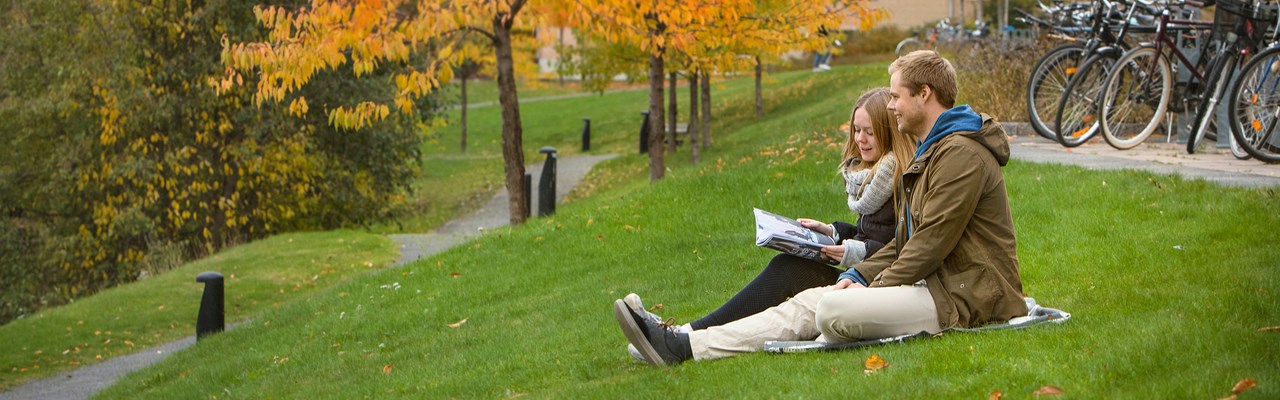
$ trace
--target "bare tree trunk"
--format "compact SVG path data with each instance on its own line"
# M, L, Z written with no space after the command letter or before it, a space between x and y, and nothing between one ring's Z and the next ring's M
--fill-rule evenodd
M461 75L461 99L460 120L461 140L460 144L461 152L464 153L467 151L467 110L468 106L467 85L467 77L465 73Z
M663 131L665 131L663 111L663 91L664 63L661 55L650 55L650 62L649 78L650 86L650 102L649 107L650 129L649 143L650 171L651 182L662 179L665 173L664 156L664 138Z
M699 73L695 71L688 72L689 90L689 121L687 131L689 140L692 164L699 164L699 142L698 138L699 134L698 125L699 115L699 107L698 102L699 94L698 77Z
M763 67L759 56L755 56L755 110L757 118L763 117L764 113L762 101L762 83Z
M668 116L667 114L669 136L668 145L668 152L675 153L677 149L677 141L679 140L678 125L678 104L677 100L678 94L677 90L678 78L678 74L674 71L669 73L668 77L669 93Z
M517 0L512 3L510 14L498 13L492 20L493 28L500 104L503 121L503 149L506 186L509 196L510 224L515 225L523 224L529 215L524 188L524 156L522 144L522 133L517 92L515 82L511 35L511 27L519 10L524 4L524 0Z
M710 130L711 114L711 89L710 82L711 78L710 74L704 72L700 82L701 88L701 102L702 111L700 116L702 120L700 127L702 131L702 145L705 149L711 146L711 134Z

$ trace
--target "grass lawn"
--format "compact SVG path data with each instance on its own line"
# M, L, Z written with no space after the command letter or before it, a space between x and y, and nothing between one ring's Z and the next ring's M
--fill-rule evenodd
M1013 162L1005 169L1017 232L1026 295L1075 315L1067 324L1016 331L952 334L911 343L824 354L758 355L659 369L631 360L610 309L613 300L636 291L651 305L662 303L662 315L686 322L713 310L755 275L775 252L752 246L751 207L826 220L850 220L834 168L842 138L835 128L846 120L852 100L865 87L887 83L882 64L815 73L779 74L771 84L768 118L750 118L749 82L730 82L718 91L715 147L698 166L687 166L687 148L669 158L672 169L664 181L648 184L645 157L632 154L634 136L602 136L602 150L623 153L589 176L591 190L558 207L556 216L497 232L402 268L362 276L258 314L253 323L210 338L151 367L134 372L100 395L104 398L444 398L795 397L984 398L997 391L1009 398L1029 398L1041 386L1054 385L1073 398L1222 398L1241 378L1257 379L1258 387L1239 395L1243 398L1280 398L1280 331L1265 328L1280 325L1280 276L1274 269L1280 258L1273 227L1280 224L1276 191L1224 188L1197 181L1130 171L1093 172L1073 167ZM584 114L579 98L522 107L524 115L563 114L562 128L526 125L526 150L550 144L572 149ZM622 93L588 98L602 121L617 117L617 133L636 130L644 94ZM876 353L890 367L865 375L862 361Z
M207 270L223 274L226 293L225 317L228 324L253 317L253 325L270 327L272 319L259 317L262 312L299 298L304 299L351 278L389 265L398 254L390 240L382 236L350 231L285 234L231 248L151 278L122 286L0 326L0 389L7 389L26 381L93 364L103 359L132 353L194 334L196 317L204 285L195 281L195 276Z

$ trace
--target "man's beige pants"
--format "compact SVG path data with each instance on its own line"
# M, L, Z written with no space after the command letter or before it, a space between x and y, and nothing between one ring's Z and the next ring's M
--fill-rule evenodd
M926 331L933 333L940 331L935 304L925 286L904 286L880 288L857 288L834 290L834 285L805 290L783 303L756 314L724 325L691 332L689 336L695 361L733 356L739 353L761 351L766 341L816 340L831 342L847 342L865 339L889 337Z

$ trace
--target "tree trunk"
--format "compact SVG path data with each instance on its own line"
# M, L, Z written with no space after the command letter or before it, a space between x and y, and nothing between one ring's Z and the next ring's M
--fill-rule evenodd
M672 153L676 152L678 136L678 112L677 99L678 95L677 90L678 76L676 72L669 72L669 95L668 114L666 118L668 122L668 151Z
M506 186L509 196L510 224L515 225L523 224L529 215L524 187L524 156L522 142L522 125L520 120L519 107L515 81L511 35L511 25L524 1L517 1L512 4L510 15L500 12L493 20L494 36L499 96L503 124L502 137Z
M692 164L699 164L699 148L698 141L699 132L698 127L699 113L698 102L699 94L698 77L699 73L695 71L691 71L688 76L689 84L689 121L687 131L689 140Z
M468 104L467 89L467 76L465 73L461 75L461 96L460 121L461 139L460 144L461 152L464 153L467 151L467 108Z
M754 58L756 63L755 68L755 110L757 118L763 117L764 113L762 101L762 82L763 68L759 55Z
M702 94L700 104L701 102L702 111L700 116L702 120L700 126L702 133L702 144L703 148L707 148L711 146L711 134L710 130L711 114L711 89L710 82L711 78L709 73L704 73L700 82Z
M664 63L661 55L650 55L650 68L649 72L650 92L649 116L650 120L650 133L649 140L650 174L651 182L662 179L665 171L664 158L664 140L663 91Z

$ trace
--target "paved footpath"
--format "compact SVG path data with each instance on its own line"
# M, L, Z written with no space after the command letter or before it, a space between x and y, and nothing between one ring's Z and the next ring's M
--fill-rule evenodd
M1226 149L1217 149L1212 142L1203 153L1187 154L1184 144L1153 140L1129 150L1117 150L1098 139L1069 150L1056 142L1038 136L1030 132L1026 124L1006 123L1006 131L1018 134L1011 140L1011 151L1013 159L1042 163L1055 163L1075 165L1091 169L1127 169L1144 170L1164 175L1177 174L1189 179L1199 178L1225 186L1257 188L1280 186L1280 165L1268 164L1254 160L1238 160Z
M47 378L30 382L0 394L0 400L21 399L56 399L60 400L85 399L110 386L118 379L126 374L157 362L196 343L194 335L179 340ZM467 216L449 222L434 232L423 234L400 234L388 236L400 244L401 256L392 266L398 267L423 257L428 257L448 249L490 229L509 224L508 193L503 189L480 209ZM558 201L580 182L595 164L616 157L616 155L585 155L557 159L556 197ZM542 163L526 167L534 179L532 209L537 210L537 183L541 175Z

